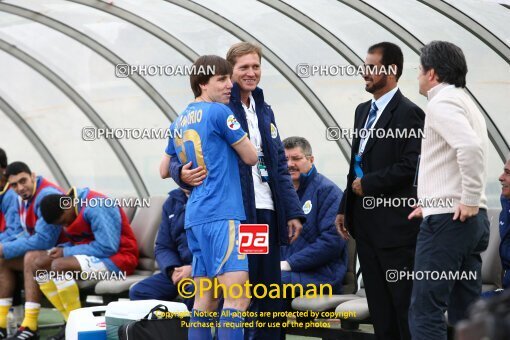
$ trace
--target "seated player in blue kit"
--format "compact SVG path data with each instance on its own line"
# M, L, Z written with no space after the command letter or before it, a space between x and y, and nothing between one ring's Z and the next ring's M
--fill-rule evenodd
M7 156L4 150L0 148L0 242L6 242L15 239L16 235L23 232L20 221L18 211L18 200L17 195L10 187L7 181L7 177L4 173L7 167ZM2 328L2 322L0 322L0 328Z
M58 242L62 229L48 223L41 217L40 204L43 198L51 194L62 194L62 189L40 176L36 176L24 162L13 162L7 166L5 173L10 187L17 195L16 201L18 205L16 210L22 227L21 232L14 231L9 239L0 242L0 339L4 339L6 334L4 326L15 289L15 272L25 271L24 279L27 284L33 282L33 273L27 273L24 264L24 255L31 250L46 250L51 248ZM21 325L13 339L38 339L37 321L41 306L29 292L25 292L25 316Z
M220 318L220 327L217 334L220 339L243 339L243 318L239 311L247 311L250 301L244 284L248 281L248 261L245 254L239 254L237 246L240 220L245 220L238 166L239 157L245 164L254 165L258 159L257 152L231 111L225 104L229 102L232 85L231 80L232 68L226 60L218 56L201 56L194 64L196 72L190 76L190 82L195 98L170 126L171 136L160 169L161 176L165 178L169 177L169 166L171 157L178 157L180 163L185 164L191 161L194 167L201 166L206 170L207 176L202 185L193 188L185 211L185 226L189 247L193 254L192 273L196 287L202 287L215 278L226 287L225 293L234 285L241 290L241 294L234 297L224 294L224 303ZM214 295L214 290L197 290L188 333L189 339L212 339L210 326L213 321L210 313L217 311L218 297ZM213 68L214 72L199 72Z
M88 188L77 188L73 187L65 194L54 194L48 195L41 200L40 211L43 219L48 223L59 229L63 229L62 236L57 245L48 251L42 250L34 250L27 252L24 258L25 275L32 275L36 280L26 281L24 286L27 297L31 295L33 303L40 303L40 291L56 309L60 312L66 322L72 311L81 308L80 292L76 278L79 273L101 273L112 272L116 273L123 272L129 276L133 273L138 263L138 251L137 242L126 215L121 207L107 202L105 195ZM65 325L49 339L60 340L65 338ZM21 334L16 339L25 340L28 339ZM48 275L38 275L41 271ZM63 274L75 273L73 276Z
M505 164L503 173L500 175L499 179L502 189L500 200L502 209L499 218L499 232L500 236L499 253L503 272L502 279L502 288L494 291L483 292L482 297L491 297L495 295L501 294L506 290L507 292L510 288L510 158L508 158Z
M184 227L184 220L186 204L188 199L189 191L182 189L176 189L171 191L163 206L162 218L157 237L155 247L155 257L161 272L145 279L137 283L130 288L129 294L130 300L140 300L153 299L170 301L175 299L178 295L177 286L180 281L185 278L191 277L191 271L192 255L188 246L186 234ZM192 307L193 299L184 299L189 308Z
M18 210L18 201L16 193L11 189L7 183L3 185L0 182L0 242L8 242L15 239L17 235L23 232L19 217Z

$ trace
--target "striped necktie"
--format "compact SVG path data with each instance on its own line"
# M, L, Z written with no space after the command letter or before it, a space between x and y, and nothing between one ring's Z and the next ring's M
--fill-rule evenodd
M372 104L372 106L370 112L369 111L368 121L365 128L369 130L372 126L376 118L378 109L374 101Z

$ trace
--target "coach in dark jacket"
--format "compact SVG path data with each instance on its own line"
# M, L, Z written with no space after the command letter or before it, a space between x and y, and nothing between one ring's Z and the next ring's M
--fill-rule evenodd
M259 162L254 168L239 161L239 168L244 206L246 217L245 223L269 224L269 254L248 255L250 284L265 284L268 288L271 283L281 284L279 244L287 244L294 241L302 230L302 223L305 219L299 200L292 185L288 171L283 147L272 109L265 101L263 91L257 86L261 76L261 48L250 43L242 42L232 46L229 50L226 58L233 67L231 97L229 107L259 153ZM170 162L170 174L180 187L190 187L183 184L195 186L200 184L206 175L199 167L190 171L190 163L180 167L175 159ZM253 297L251 302L249 311L256 313L277 311L281 309L280 301L268 297L261 299ZM245 339L280 339L280 330L276 328L245 328ZM275 322L272 318L258 319L262 322Z
M373 94L373 100L361 104L356 108L354 127L360 132L364 129L374 129L377 133L367 136L361 133L353 138L350 166L347 182L337 218L337 227L344 238L348 238L350 233L355 239L371 317L377 339L397 340L402 339L411 339L408 323L408 313L412 288L412 281L395 279L395 272L412 272L417 237L420 221L416 220L409 221L408 216L413 210L409 203L410 198L416 199L415 179L424 121L424 112L401 93L397 86L397 82L402 72L403 56L399 47L392 43L382 42L369 48L365 64L372 68L377 67L378 71L365 74L365 90ZM397 73L390 70L396 66ZM374 206L384 200L383 204Z
M269 181L277 218L277 238L280 244L289 244L289 236L287 226L289 220L295 219L306 220L288 174L285 155L279 133L276 126L274 114L270 106L264 100L263 90L257 87L252 93L255 103L256 111L259 122L259 128L263 143L265 162L269 176L273 180ZM239 158L239 166L244 207L247 220L242 223L257 223L257 211L255 203L255 196L251 166L247 165ZM231 99L228 106L233 112L244 131L249 131L247 119L241 102L239 85L234 83L231 92ZM181 172L184 165L180 164L175 157L170 163L170 173L175 182L182 188L192 190L193 186L187 184L181 180Z
M161 272L143 280L135 285L130 290L129 295L131 300L137 300L154 299L171 301L177 297L178 293L176 286L181 279L191 276L191 271L192 255L188 247L186 235L184 228L185 206L188 198L186 193L180 189L176 189L168 193L169 195L163 206L162 218L157 237L155 247L155 257Z
M346 243L338 234L334 224L338 206L342 196L342 190L330 180L318 172L314 164L311 146L305 138L299 137L288 137L283 142L288 162L288 166L304 212L307 218L302 231L297 240L290 245L281 247L281 255L282 283L301 284L305 290L309 284L317 285L316 290L320 291L320 284L331 284L333 294L340 294L343 279L347 270L348 255Z

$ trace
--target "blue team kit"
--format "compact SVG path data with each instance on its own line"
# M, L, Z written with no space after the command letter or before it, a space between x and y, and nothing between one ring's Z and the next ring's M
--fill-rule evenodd
M239 222L245 218L238 165L238 157L232 146L239 142L247 136L232 112L226 105L220 103L194 102L189 105L170 126L170 137L166 150L169 156L178 158L180 163L185 164L191 161L193 169L200 165L207 171L207 175L203 183L192 190L185 213L185 227L187 231L189 246L194 255L193 264L193 276L205 276L212 277L227 271L249 270L246 256L238 254L237 245Z

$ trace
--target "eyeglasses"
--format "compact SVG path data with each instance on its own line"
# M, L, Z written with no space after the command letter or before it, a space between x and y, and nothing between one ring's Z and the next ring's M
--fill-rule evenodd
M308 158L307 159L311 157L311 155L306 155L302 156L294 156L290 157L290 160L293 162L298 162L304 159L304 158ZM289 161L289 157L286 157L286 160Z

